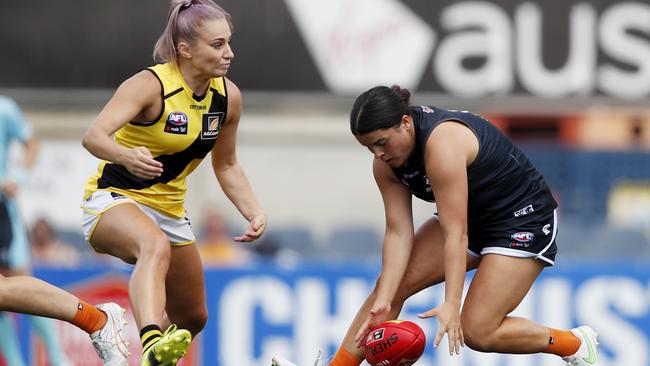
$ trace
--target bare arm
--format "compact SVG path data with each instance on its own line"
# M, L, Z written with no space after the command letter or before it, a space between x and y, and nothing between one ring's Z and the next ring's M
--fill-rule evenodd
M425 157L425 166L436 201L444 242L445 286L445 301L441 306L428 312L425 316L436 316L440 323L440 329L433 345L437 347L446 331L448 336L450 348L450 354L459 353L460 347L464 345L464 339L460 323L460 308L466 269L466 261L468 242L467 212L468 196L467 165L475 158L478 148L478 142L472 132L464 126L455 122L448 122L440 125L432 133L427 143Z
M397 178L390 167L383 161L375 159L373 166L373 172L383 200L386 220L386 228L382 252L382 269L375 288L376 297L367 320L360 328L354 340L361 346L370 328L385 320L390 310L391 304L404 275L412 251L414 236L414 228L412 216L412 197L410 192Z
M23 142L24 150L24 157L22 161L22 167L15 169L12 173L10 178L0 182L0 192L8 197L13 198L17 196L20 189L19 187L23 184L27 176L27 172L32 168L35 162L38 150L38 143L36 138L33 133L28 139Z
M266 216L253 191L243 169L237 159L236 150L237 130L242 109L242 100L240 91L235 84L226 79L228 94L228 114L217 141L212 151L212 167L222 190L239 211L250 224L246 233L233 239L238 241L247 242L254 241L262 235L266 227Z
M162 174L162 164L154 160L149 150L145 147L138 147L131 149L122 146L114 142L112 135L119 129L131 121L138 120L149 120L155 118L160 110L162 101L160 99L161 87L155 76L148 71L142 71L122 83L115 93L85 133L82 140L82 145L92 154L101 159L123 165L133 174L144 179L152 179Z
M31 169L36 161L36 157L38 152L38 143L36 138L33 134L24 144L25 152L23 163L23 167L27 170Z
M405 272L410 256L413 245L414 233L412 214L412 197L410 192L395 176L391 168L384 162L375 159L374 168L375 178L383 199L386 221L386 228L382 251L382 269L377 286L378 298L391 303Z

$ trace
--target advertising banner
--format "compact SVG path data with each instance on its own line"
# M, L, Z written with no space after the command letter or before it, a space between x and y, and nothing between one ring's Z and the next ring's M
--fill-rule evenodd
M348 264L311 263L289 268L267 264L237 269L210 269L205 271L209 314L209 321L194 347L192 355L182 365L241 366L268 366L273 355L282 355L301 365L311 366L320 352L325 359L334 353L356 311L371 289L379 269L375 266ZM599 366L650 366L650 266L645 262L571 261L546 270L514 314L557 328L570 328L580 324L589 324L600 333ZM427 347L417 366L557 366L566 365L558 357L546 355L518 356L479 353L465 347L459 356L449 357L445 340L437 351L432 345L438 327L435 319L421 320L415 315L438 305L444 297L444 287L440 285L424 291L408 300L399 318L416 321L427 334ZM39 277L66 288L93 302L115 301L127 308L127 272L97 269L80 271L43 270L36 272ZM64 348L76 365L95 365L97 359L86 335L72 326L61 322L59 330ZM136 327L129 309L129 337L133 355L131 365L137 365L139 346ZM36 354L34 366L46 366L40 350Z
M400 84L411 89L470 98L519 94L548 98L582 97L600 95L631 100L647 99L650 95L650 1L604 0L577 1L507 0L470 1L436 0L263 0L245 1L223 0L217 2L231 14L235 26L232 41L235 58L229 76L244 90L297 90L330 91L342 94L355 94L377 84ZM110 2L90 2L82 6L71 0L42 5L32 1L0 4L0 31L5 37L12 57L0 59L0 84L4 87L115 87L123 80L152 62L151 49L164 27L169 3L150 0L135 3L122 0ZM68 22L72 19L95 19L91 22ZM34 57L34 51L49 57Z

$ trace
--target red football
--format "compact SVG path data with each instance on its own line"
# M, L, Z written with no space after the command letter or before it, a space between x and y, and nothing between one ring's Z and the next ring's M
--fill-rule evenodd
M408 366L412 365L417 361L424 351L426 344L426 338L422 329L415 322L407 321L394 320L382 323L370 331L365 342L365 357L367 362L373 366Z

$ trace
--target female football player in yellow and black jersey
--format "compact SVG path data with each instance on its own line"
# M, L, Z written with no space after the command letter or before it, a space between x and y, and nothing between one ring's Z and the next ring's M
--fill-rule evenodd
M142 365L172 365L185 353L192 335L196 335L205 325L207 314L201 261L184 208L186 178L210 152L213 170L223 191L250 224L246 232L234 240L244 242L254 241L264 233L266 217L236 157L236 133L242 107L241 94L236 85L225 77L234 55L230 47L232 25L229 14L210 0L173 0L167 27L155 46L154 58L165 63L142 70L123 83L84 135L83 144L88 151L102 160L97 173L87 183L84 201L84 231L89 242L98 252L107 253L135 265L129 284L130 299L143 343ZM168 329L163 335L160 328L170 324Z

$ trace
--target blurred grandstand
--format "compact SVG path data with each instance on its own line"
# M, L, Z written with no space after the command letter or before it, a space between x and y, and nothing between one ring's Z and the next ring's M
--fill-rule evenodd
M276 236L281 247L300 255L316 258L361 256L371 260L377 260L383 226L383 210L373 185L369 167L370 156L349 136L346 115L351 98L321 93L310 95L284 93L280 96L244 91L247 106L240 127L240 156L271 215L269 234ZM483 111L524 150L545 176L560 203L561 227L558 235L562 255L643 257L650 255L650 205L646 198L650 193L650 112L638 107L571 107L563 103L564 112L552 111L530 98L527 112L496 111L500 105L475 105L471 102L432 95L417 95L417 102L449 107ZM83 151L78 142L85 128L108 95L104 93L94 101L84 101L84 107L58 104L56 108L41 106L18 93L13 93L25 107L28 119L32 121L43 142L45 156L41 158L25 199L26 211L30 217L50 216L67 240L85 248L77 229L77 205L86 176L94 169L94 160ZM189 213L200 213L207 201L224 210L233 229L241 230L244 224L217 188L208 165L203 164L195 177L191 177L188 200ZM435 208L419 203L415 214L416 220L424 220ZM200 222L203 217L189 216ZM508 98L501 103L515 103Z

